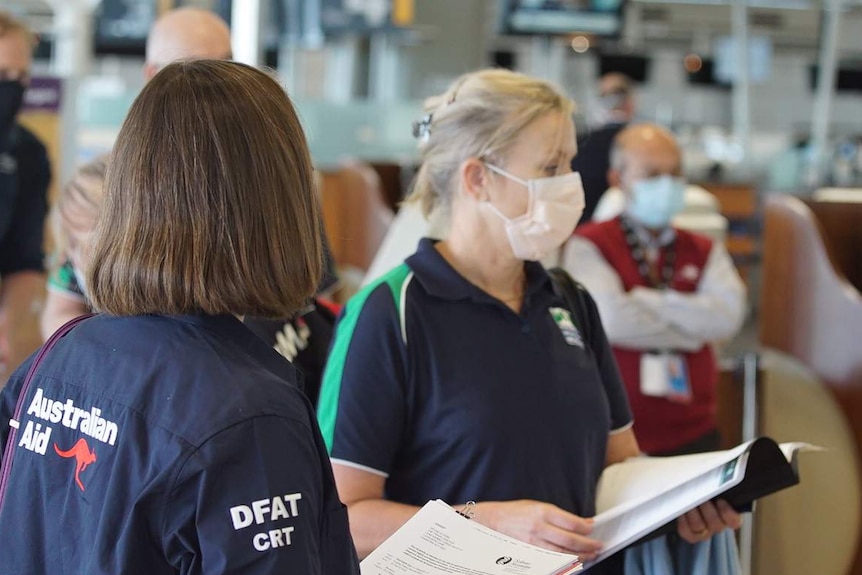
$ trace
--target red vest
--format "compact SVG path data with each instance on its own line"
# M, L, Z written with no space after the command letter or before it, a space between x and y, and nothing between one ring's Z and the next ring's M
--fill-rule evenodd
M692 393L692 403L678 403L662 398L643 395L640 390L640 364L642 352L613 346L613 350L625 384L634 417L634 430L642 451L653 453L677 449L716 429L716 394L717 372L715 357L711 345L706 345L697 351L683 354L687 363ZM586 224L577 229L576 234L590 240L599 250L606 261L614 268L627 292L637 286L649 287L639 271L617 218L608 222ZM674 275L669 287L680 292L694 292L704 271L712 246L710 238L676 229ZM659 256L659 270L664 264L665 250Z

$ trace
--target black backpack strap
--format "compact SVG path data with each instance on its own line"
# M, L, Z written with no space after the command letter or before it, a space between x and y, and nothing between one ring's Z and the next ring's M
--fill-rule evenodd
M593 341L592 336L592 328L586 300L586 290L580 283L573 279L567 271L560 267L557 267L546 270L551 279L554 291L557 295L563 298L570 312L574 314L576 321L576 326L580 329L585 340L590 343Z

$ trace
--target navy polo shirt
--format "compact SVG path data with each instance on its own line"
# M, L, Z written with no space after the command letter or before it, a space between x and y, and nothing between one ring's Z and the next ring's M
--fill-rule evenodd
M530 499L548 502L585 517L594 515L596 485L605 463L608 435L632 423L624 389L594 306L590 305L589 329L583 329L553 290L548 275L538 263L526 262L527 288L522 312L518 314L459 275L437 251L432 240L423 240L415 256L355 296L347 305L338 324L320 395L318 417L333 463L356 467L386 477L385 496L391 500L417 506L437 497L455 505L466 501ZM582 333L590 333L593 339L584 343Z
M310 405L296 386L293 366L233 317L97 316L78 325L45 356L22 403L8 486L0 515L0 571L11 574L54 575L61 573L114 574L267 574L286 573L359 574L345 511L338 498L327 455ZM5 447L12 415L29 361L12 378L0 397L0 439Z
M44 145L28 130L16 124L10 132L0 135L0 276L22 271L43 271L43 237L44 221L47 210L47 194L51 176L50 166Z

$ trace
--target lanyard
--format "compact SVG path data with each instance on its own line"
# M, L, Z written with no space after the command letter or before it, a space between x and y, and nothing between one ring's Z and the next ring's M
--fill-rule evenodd
M46 355L54 346L59 339L63 337L79 324L94 315L86 314L70 321L57 330L38 352L27 373L14 410L12 418L9 422L10 429L8 433L6 446L2 455L2 463L0 463L0 509L1 511L6 493L11 472L13 453L15 449L17 431L21 421L21 416L25 403L25 399L36 371Z
M650 273L650 265L646 258L646 248L639 239L637 234L629 221L623 216L619 221L632 257L635 261L639 272L646 284L656 289L666 289L671 283L673 278L676 259L676 240L674 239L663 249L664 253L664 260L658 284L654 285Z

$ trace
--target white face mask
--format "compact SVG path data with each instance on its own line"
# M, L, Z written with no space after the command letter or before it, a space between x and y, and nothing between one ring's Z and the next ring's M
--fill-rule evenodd
M510 219L501 212L488 200L484 202L498 216L503 220L513 253L516 258L534 261L543 259L564 243L571 235L583 212L585 205L584 191L580 175L575 172L558 176L525 180L491 164L485 164L490 170L527 187L529 192L529 202L527 211L524 215Z
M73 266L73 271L78 287L84 296L87 297L87 293L85 281L83 272L76 267Z

